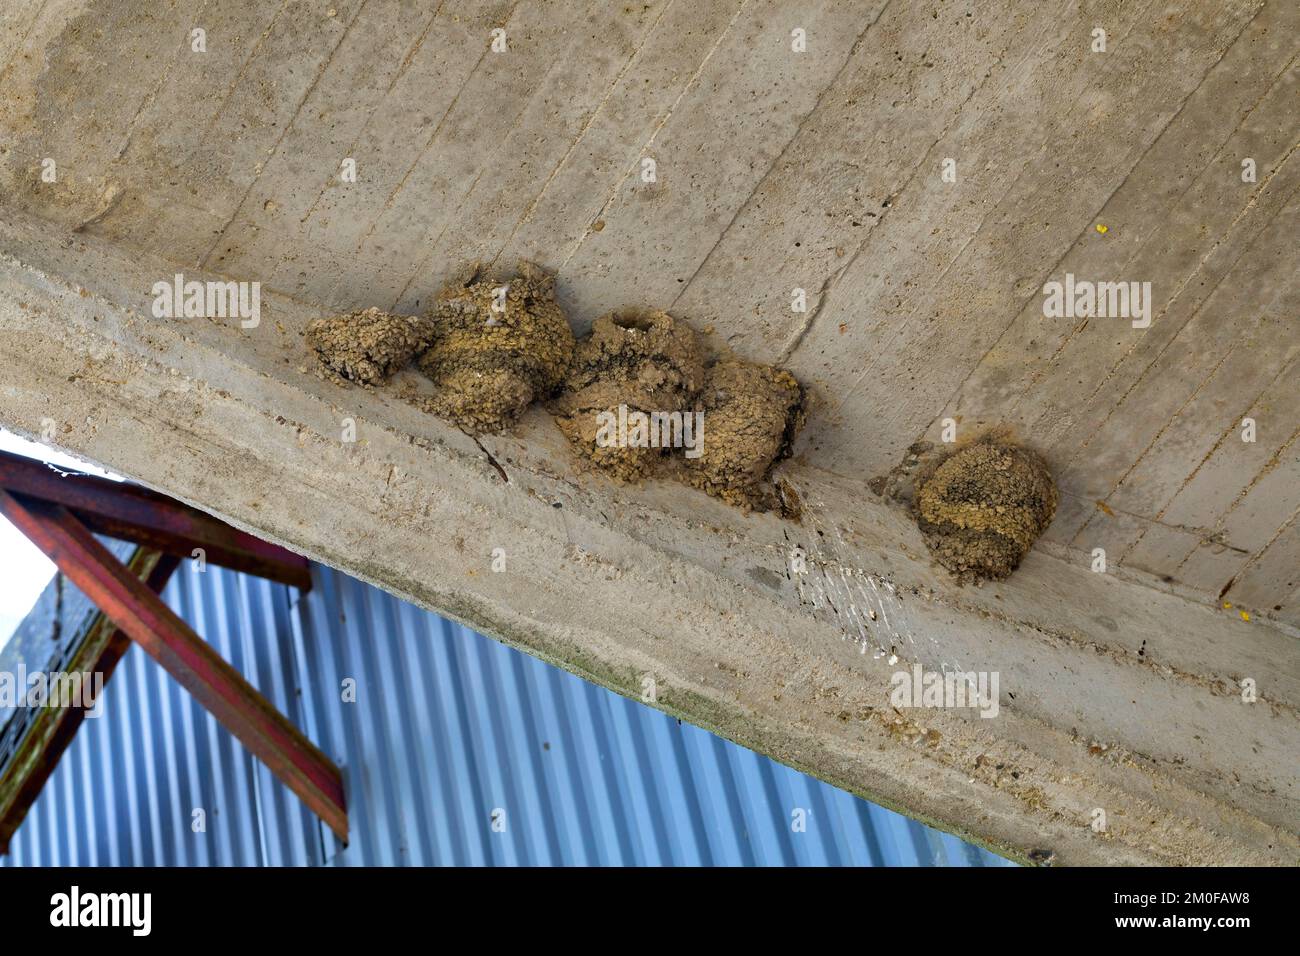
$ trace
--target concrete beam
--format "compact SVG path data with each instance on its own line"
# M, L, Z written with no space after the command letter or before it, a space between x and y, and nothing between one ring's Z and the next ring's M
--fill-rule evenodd
M1022 860L1068 863L1296 864L1300 679L1294 636L1149 587L1140 577L1091 573L1075 552L1038 547L1010 582L960 590L930 567L918 534L905 517L871 500L862 481L817 469L815 460L788 463L782 474L805 502L801 522L741 513L680 485L617 486L576 470L548 416L534 409L515 435L476 442L402 402L395 389L371 392L323 383L305 368L302 330L316 309L264 291L260 326L244 330L237 319L157 320L150 315L150 289L176 269L85 235L58 235L41 221L10 214L0 225L0 423L91 460L627 695L653 694L654 705L838 785ZM998 673L1000 694L996 718L956 709L899 709L890 705L891 676L916 665ZM811 555L808 576L788 573L795 544ZM1243 701L1241 680L1254 680L1259 700ZM490 569L496 547L507 555L504 573ZM1092 829L1097 809L1105 812L1105 831ZM356 442L343 441L349 419Z

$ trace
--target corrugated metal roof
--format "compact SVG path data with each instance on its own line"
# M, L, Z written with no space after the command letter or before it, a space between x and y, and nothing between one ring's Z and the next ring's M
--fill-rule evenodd
M1012 865L1006 861L594 685L327 568L315 567L311 594L211 566L201 574L184 564L165 591L165 599L343 768L349 799L351 842L345 847L144 653L133 646L105 691L104 716L86 722L15 837L5 864L147 865L701 864ZM356 702L343 702L341 688L346 678L356 681ZM206 832L193 832L194 810L206 814Z

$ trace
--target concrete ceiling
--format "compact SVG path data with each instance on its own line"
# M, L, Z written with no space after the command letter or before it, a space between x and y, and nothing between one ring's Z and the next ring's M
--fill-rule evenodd
M578 325L627 302L670 308L749 358L787 363L824 401L800 447L818 466L854 478L883 473L943 418L1009 423L1046 453L1067 495L1047 540L1084 551L1103 546L1112 560L1298 624L1300 457L1296 447L1297 185L1297 10L1289 3L802 3L427 3L344 0L331 4L242 2L107 3L20 0L5 5L2 178L13 201L59 223L234 277L260 280L307 303L414 310L464 261L532 259L559 272L561 295ZM1043 319L1041 286L1068 273L1095 280L1151 282L1152 326L1142 331L1119 319ZM46 156L60 164L57 185L32 180ZM1239 421L1256 418L1257 442L1239 441ZM339 162L356 159L357 183L340 183ZM193 52L188 30L204 27L208 52ZM505 29L507 52L490 51L491 29ZM792 289L807 290L808 312L792 312ZM1107 52L1091 52L1091 30L1107 31ZM793 29L806 30L807 53L791 52ZM641 159L655 159L657 182L642 182ZM955 159L956 183L940 178L944 159ZM1245 158L1257 168L1255 182L1241 181Z
M1300 8L1286 0L1076 2L546 2L9 0L0 17L0 217L10 220L2 253L112 301L122 310L123 328L183 372L186 360L170 329L137 327L151 282L182 269L265 283L282 340L231 344L208 330L181 335L337 408L340 396L299 377L301 322L322 311L371 306L414 312L464 262L533 260L557 272L560 297L578 327L624 303L668 308L743 357L785 364L813 389L814 406L795 458L836 525L880 526L865 485L952 417L961 431L1002 424L1046 454L1063 491L1061 510L1022 576L1050 557L1072 583L1033 595L1046 619L1073 604L1091 617L1082 572L1102 546L1128 602L1208 608L1197 626L1208 643L1242 607L1254 617L1242 640L1293 656L1300 615L1300 468L1296 257ZM80 431L58 441L283 541L430 604L430 595L383 561L359 569L346 549L202 480L201 461L152 463L127 422ZM1151 326L1135 329L1127 318L1044 319L1042 286L1069 273L1082 279L1151 283ZM651 488L600 492L698 528L743 521L693 493ZM554 478L567 468L537 421L495 450ZM950 606L986 603L930 576L907 529L889 527L918 574ZM1295 806L1294 778L1263 783L1253 813L1276 824ZM9 425L38 432L40 379L0 410ZM369 394L355 399L388 428L434 435L436 430ZM686 545L665 533L655 546L707 564L710 544ZM191 445L218 441L201 421L208 397L192 408ZM481 620L444 600L442 607L498 633L511 630L490 614ZM837 780L850 776L789 750L784 755ZM119 411L154 403L120 384ZM218 389L235 374L207 368L191 375ZM1256 441L1240 440L1244 417L1255 419ZM1110 593L1098 617L1122 620ZM57 181L41 181L44 159L56 160ZM791 51L793 30L805 30L807 52ZM806 289L807 311L792 311L793 290ZM192 28L205 29L206 52L193 50ZM505 30L506 52L491 50L493 29ZM358 178L341 182L340 163L351 158ZM1106 52L1093 52L1095 27L1106 30ZM951 827L954 808L932 814Z

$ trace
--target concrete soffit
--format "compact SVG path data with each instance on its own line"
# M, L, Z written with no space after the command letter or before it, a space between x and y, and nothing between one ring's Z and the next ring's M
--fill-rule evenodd
M680 486L623 487L576 470L548 416L534 409L515 434L476 441L405 404L396 393L338 388L307 370L301 332L316 309L264 290L259 327L242 329L238 319L154 319L150 288L176 270L85 236L52 236L46 223L9 213L0 227L0 424L115 470L262 536L814 775L1025 862L1100 863L1293 864L1300 859L1297 833L1300 676L1293 633L1227 616L1130 575L1093 574L1079 555L1040 544L1008 583L959 589L931 567L912 523L865 492L865 476L845 477L792 461L780 473L805 503L801 521L742 513ZM998 674L997 716L970 709L894 707L891 678L916 666L931 670ZM790 573L796 545L808 553L808 574ZM1243 700L1242 680L1253 680L1259 699ZM491 570L496 548L505 550L505 572ZM350 419L357 440L342 440Z

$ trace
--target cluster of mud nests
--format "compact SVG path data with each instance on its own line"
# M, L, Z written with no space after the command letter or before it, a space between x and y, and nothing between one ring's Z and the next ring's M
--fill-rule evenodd
M305 336L323 377L374 388L411 363L434 384L433 397L421 399L422 406L474 436L507 430L533 402L544 400L577 456L587 465L623 482L670 476L738 506L763 510L777 504L767 476L775 463L788 455L795 434L803 420L803 390L790 372L709 354L694 329L663 312L628 307L598 318L587 337L578 342L554 294L554 278L529 263L520 263L517 275L506 278L486 276L476 266L444 288L425 317L395 316L373 309L313 320Z
M1005 579L1016 569L1036 539L1048 528L1057 507L1058 490L1046 464L1038 454L1003 435L991 434L946 453L932 454L934 448L925 442L912 447L904 464L889 474L871 481L872 491L909 505L933 558L963 583Z
M314 320L305 334L323 378L375 388L412 363L434 386L432 397L420 398L421 406L473 435L505 431L535 402L544 402L581 462L620 481L637 481L651 477L674 478L742 508L766 510L779 504L767 478L774 464L786 456L803 419L804 391L789 371L711 355L690 325L661 311L627 307L596 319L588 336L578 342L554 294L554 278L525 262L510 278L484 275L476 266L443 288L426 316L394 316L372 309ZM1003 579L1015 569L1055 514L1058 492L1045 462L1034 452L1003 435L991 433L967 445L939 453L926 442L913 446L902 466L870 483L872 490L910 509L935 560L963 582Z

